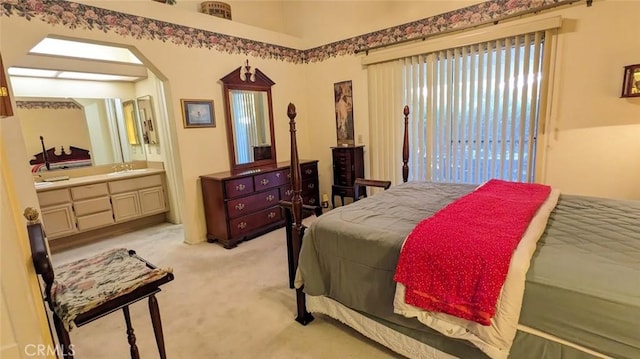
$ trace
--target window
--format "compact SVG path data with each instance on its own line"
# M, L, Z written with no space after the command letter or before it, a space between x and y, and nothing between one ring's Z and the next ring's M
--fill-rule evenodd
M427 53L384 62L371 62L368 68L371 151L371 177L388 178L398 182L399 163L402 134L400 117L401 109L405 104L409 105L410 180L423 180L458 183L481 183L492 178L533 183L535 176L536 150L540 119L545 78L548 71L549 47L552 37L549 30L530 32L447 49L434 49Z
M411 147L410 179L460 183L480 183L492 178L528 182L533 181L541 73L543 36L539 33L492 41L475 45L452 49L406 59L403 67L405 82L405 99L407 103L414 103L413 111L421 115L412 122Z

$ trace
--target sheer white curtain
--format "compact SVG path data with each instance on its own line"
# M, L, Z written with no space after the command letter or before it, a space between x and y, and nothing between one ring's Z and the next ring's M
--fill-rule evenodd
M410 180L427 180L444 182L479 183L494 178L528 182L533 181L537 135L543 81L548 82L548 63L545 59L549 52L552 40L551 31L536 31L523 34L415 55L396 60L368 65L371 144L370 148L371 160L370 172L372 178L389 178L396 183L400 182L402 119L402 108L405 103L410 107L409 133L410 153Z

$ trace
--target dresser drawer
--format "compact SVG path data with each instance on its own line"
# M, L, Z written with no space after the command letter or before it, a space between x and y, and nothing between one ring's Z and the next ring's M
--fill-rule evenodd
M227 209L230 218L236 218L274 205L277 204L280 198L278 189L275 189L249 196L227 201Z
M71 197L68 189L64 188L66 189L52 190L53 191L39 192L37 194L39 203L41 207L44 207L52 205L64 203L71 202Z
M256 191L268 188L272 188L286 184L289 180L287 175L291 172L287 169L280 170L271 172L257 175L254 178L254 187Z
M242 195L250 194L254 191L253 182L253 177L245 177L243 178L225 181L225 186L226 194L227 198L233 198Z
M236 238L241 237L265 226L282 220L281 210L279 206L275 206L259 212L231 220L230 225L231 237Z
M77 217L78 230L86 230L99 227L110 225L114 223L113 215L111 210L103 212L89 215L80 217Z
M111 206L110 197L106 196L104 197L100 197L87 200L78 201L74 202L74 208L76 216L81 216L89 214L111 210Z
M302 194L303 200L303 204L308 205L315 206L319 206L320 204L318 201L316 193L304 193Z
M309 164L301 165L301 175L303 180L308 179L313 179L317 178L318 174L317 165L314 163Z
M303 181L301 188L301 194L303 195L308 192L314 192L318 189L318 185L315 178L311 178ZM280 188L280 195L281 199L287 201L291 201L293 193L293 190L291 184L287 184L287 185Z
M75 200L79 200L83 199L96 197L105 196L109 194L108 188L106 183L98 183L94 184L88 185L83 186L73 187L71 189L72 198Z
M108 183L111 194L133 191L140 189L159 186L162 186L162 179L161 175L152 175L150 176L138 177L124 180L112 181Z

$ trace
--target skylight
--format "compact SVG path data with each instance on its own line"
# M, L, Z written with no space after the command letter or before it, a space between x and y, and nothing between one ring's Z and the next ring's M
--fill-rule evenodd
M30 50L31 53L62 56L86 59L120 62L136 64L143 64L131 51L126 48L102 45L76 41L51 38L45 38Z

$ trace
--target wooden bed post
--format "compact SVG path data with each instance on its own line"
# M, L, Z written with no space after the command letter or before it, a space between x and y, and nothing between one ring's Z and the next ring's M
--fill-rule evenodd
M47 170L50 170L50 164L47 152L45 146L43 136L39 136L41 144L43 156L44 158L44 162Z
M403 155L403 164L402 169L403 183L408 181L409 170L408 163L409 158L408 137L408 117L410 112L409 108L406 104L403 111L404 115L404 128L403 147L402 151Z
M305 228L302 223L303 213L302 215L303 203L301 193L301 173L297 146L295 122L296 112L295 105L290 103L287 110L287 114L290 120L291 154L290 166L291 172L291 180L293 193L292 202L293 223L292 238L293 260L293 268L298 269L299 254L301 247L302 236ZM297 316L295 320L304 325L310 323L314 318L306 309L306 302L303 287L296 289Z

